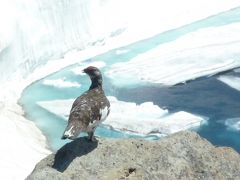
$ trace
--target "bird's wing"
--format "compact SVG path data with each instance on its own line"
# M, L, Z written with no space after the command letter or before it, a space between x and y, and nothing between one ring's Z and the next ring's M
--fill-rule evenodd
M77 116L80 121L85 121L86 126L87 125L90 123L91 123L96 120L98 121L104 119L108 116L110 104L108 100L104 94L100 92L90 91L88 91L76 99L73 104L72 107L70 114L70 119L72 115Z
M78 105L85 104L87 101L85 96L88 94L86 93L83 94L76 99L73 103L71 110L77 105L80 104Z

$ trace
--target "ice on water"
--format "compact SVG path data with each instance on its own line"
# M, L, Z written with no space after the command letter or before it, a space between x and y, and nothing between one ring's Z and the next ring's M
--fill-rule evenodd
M240 91L240 77L235 76L231 75L225 75L221 76L217 79L219 80L231 87L239 91Z
M43 82L43 84L49 86L53 86L57 88L65 88L78 87L82 87L80 86L82 85L77 82L75 82L67 81L66 78L62 77L64 78L56 79L45 79Z
M225 124L229 129L237 131L240 131L240 117L235 118L227 119L225 122Z
M227 25L202 29L192 33L190 33L172 42L159 45L159 46L145 53L141 54L127 62L113 64L111 68L106 73L115 85L122 86L126 86L133 82L136 84L148 82L167 85L173 85L204 76L208 76L240 66L240 24L238 23Z
M160 108L159 106L155 105L151 102L146 102L139 105L133 102L128 102L120 101L116 98L111 96L107 96L111 104L111 111L109 117L102 123L116 130L142 135L147 135L152 133L165 135L174 133L185 129L200 127L201 124L205 122L205 118L182 111L174 113L169 113L168 110ZM73 99L69 99L67 100L62 100L46 101L38 102L37 104L48 111L64 119L68 117L72 103L73 103Z

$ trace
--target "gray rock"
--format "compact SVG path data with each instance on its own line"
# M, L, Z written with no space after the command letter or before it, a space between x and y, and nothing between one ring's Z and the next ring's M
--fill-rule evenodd
M237 152L230 148L224 147L215 147L206 140L202 138L196 133L187 131L183 131L157 141L149 141L137 139L107 139L101 138L95 143L89 142L84 138L80 138L67 144L60 149L56 154L52 154L38 163L33 171L27 178L27 180L41 180L39 179L64 180L70 179L77 180L103 180L126 179L144 179L148 180L161 179L167 180L182 179L214 179L218 180L231 179L240 179L240 156Z

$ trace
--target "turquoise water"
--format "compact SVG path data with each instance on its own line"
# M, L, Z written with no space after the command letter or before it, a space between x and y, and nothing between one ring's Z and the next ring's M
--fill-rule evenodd
M223 124L224 119L232 117L240 117L240 112L235 109L240 108L240 93L217 81L215 77L198 79L185 85L168 88L152 86L151 84L146 85L142 84L137 87L132 87L122 88L114 86L108 78L104 76L104 88L107 95L115 96L120 100L132 102L141 103L148 101L152 101L161 107L166 106L172 113L181 110L209 117L209 123L201 128L198 132L215 144L232 146L240 152L240 141L239 143L240 133L236 131L229 131ZM47 137L50 145L53 150L57 149L67 142L60 139L67 122L59 117L43 109L36 104L39 101L47 101L59 99L64 99L75 98L88 89L90 82L87 76L81 76L74 74L71 70L80 65L76 64L65 68L62 70L32 84L25 89L19 102L25 109L27 118L34 121L37 125ZM152 49L161 44L173 41L189 33L205 28L215 26L220 26L237 22L240 22L240 8L237 8L182 27L162 33L151 38L131 44L127 46L115 49L87 60L84 62L87 63L98 61L103 61L107 64L102 70L103 72L111 65L117 62L125 62L138 55ZM74 81L80 83L82 87L63 88L59 88L42 84L45 79L58 79L64 77L69 81ZM116 131L103 127L98 127L96 135L107 137L121 138L140 137ZM207 103L201 99L197 100L196 94L204 94L206 99L212 98L212 103ZM116 50L127 50L127 53L116 54ZM223 106L214 106L222 102L223 94L225 98ZM156 139L156 137L145 137L151 139ZM234 99L229 95L234 94ZM230 112L224 114L225 111ZM185 103L186 101L191 103Z

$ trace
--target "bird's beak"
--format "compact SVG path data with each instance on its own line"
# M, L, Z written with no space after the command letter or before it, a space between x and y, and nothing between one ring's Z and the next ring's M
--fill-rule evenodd
M86 73L84 68L82 71L82 73Z

